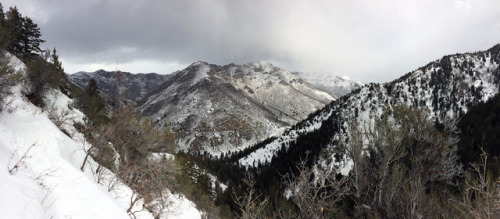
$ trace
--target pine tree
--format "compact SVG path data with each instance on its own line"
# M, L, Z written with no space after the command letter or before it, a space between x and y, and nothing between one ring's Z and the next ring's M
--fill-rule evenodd
M96 80L93 78L91 78L85 90L86 94L90 96L98 96L99 94L99 89Z
M8 33L5 26L5 15L3 9L3 7L0 2L0 49L4 49L7 43L7 37Z
M3 9L3 6L0 2L0 23L4 21L4 15L5 17Z
M22 32L23 20L22 16L17 9L17 7L12 8L12 6L7 12L5 18L5 26L7 30L8 34L7 43L7 50L18 57L22 57L22 48L21 44L20 39L22 39Z
M27 17L26 16L23 20L22 39L22 45L23 59L26 60L33 58L33 56L41 52L40 45L41 43L46 42L40 38L41 36L40 29L37 24L33 22L31 18Z
M82 111L89 119L90 125L100 125L106 123L108 120L105 100L99 95L99 89L96 81L92 78L89 82L83 93L79 97L77 101L79 107Z
M61 72L64 72L64 70L62 66L62 62L59 59L59 55L58 57L56 49L54 46L53 51L51 57L51 61L55 68L57 70Z
M41 43L46 42L40 38L41 34L40 29L37 24L33 22L31 18L27 17L22 17L17 8L17 7L12 8L12 6L6 14L5 19L5 26L7 30L8 34L7 44L7 50L18 57L24 59L25 61L32 60L37 53L38 55L41 51L40 46Z

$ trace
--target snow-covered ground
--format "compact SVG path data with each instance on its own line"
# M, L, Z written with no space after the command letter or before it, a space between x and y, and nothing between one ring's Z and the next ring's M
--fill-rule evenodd
M94 174L97 164L90 158L83 171L79 170L85 157L84 147L90 146L85 141L82 134L77 131L73 124L77 122L83 123L83 113L71 107L73 101L58 91L54 91L49 95L47 109L43 110L29 103L21 93L22 87L19 85L12 88L13 94L9 97L10 103L0 114L0 206L1 218L124 218L130 218L126 211L130 205L131 189L122 184L117 184L110 192L107 185L115 179L113 172L106 171L99 185ZM163 214L161 218L200 218L201 214L190 201L179 195L173 195L169 193L170 207L167 213ZM153 215L146 211L135 213L136 218L153 218ZM142 210L142 203L136 203L132 211ZM50 118L58 117L59 127ZM60 128L65 130L66 135Z

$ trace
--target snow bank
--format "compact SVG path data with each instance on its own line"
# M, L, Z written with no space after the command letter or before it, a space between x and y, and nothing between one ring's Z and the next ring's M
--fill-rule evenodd
M11 107L15 109L12 113L5 111L0 114L0 166L4 167L0 174L0 187L2 195L0 199L0 211L8 218L128 218L124 206L120 206L114 198L101 186L95 183L91 177L79 170L85 155L81 145L62 132L47 118L49 114L23 100L19 85L15 90ZM26 156L22 158L27 150Z

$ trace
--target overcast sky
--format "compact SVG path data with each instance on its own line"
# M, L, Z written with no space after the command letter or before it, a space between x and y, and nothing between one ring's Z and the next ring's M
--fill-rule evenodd
M40 25L45 48L56 47L66 71L72 73L79 71L94 71L99 69L137 72L155 72L165 74L181 69L198 60L221 65L232 63L241 64L253 61L269 61L290 71L319 71L345 75L363 82L383 82L390 81L447 54L485 50L500 42L500 0L341 0L331 1L287 0L90 0L1 0L4 8L16 5L22 14L32 18Z

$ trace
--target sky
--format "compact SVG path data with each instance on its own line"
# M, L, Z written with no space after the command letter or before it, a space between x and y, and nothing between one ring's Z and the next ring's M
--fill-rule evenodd
M144 73L152 72L167 74L184 68L196 61L205 61L213 64L224 65L232 63L241 64L256 61L268 61L289 71L322 72L348 76L363 82L388 82L443 56L449 54L486 50L500 42L500 0L316 0L111 0L92 0L78 1L56 0L1 0L4 10L16 5L22 14L31 18L39 25L45 43L41 46L46 49L56 48L66 72L93 71L100 69Z

